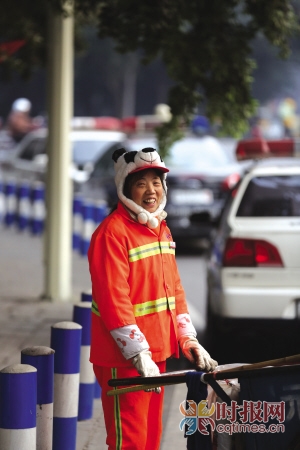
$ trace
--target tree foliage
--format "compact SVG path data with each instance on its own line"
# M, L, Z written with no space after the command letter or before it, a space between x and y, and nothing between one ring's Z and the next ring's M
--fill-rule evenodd
M204 104L206 115L213 121L221 122L223 131L232 135L236 135L244 131L248 120L253 113L256 105L251 95L252 73L255 65L251 55L251 43L256 36L261 33L274 45L278 47L281 56L287 56L289 49L289 39L298 29L298 18L289 0L272 0L267 2L263 0L212 0L208 1L198 0L155 0L151 2L145 1L104 0L97 2L100 7L98 17L99 35L112 37L116 41L118 50L124 52L142 47L144 54L144 61L148 62L160 55L166 66L169 76L176 82L169 92L169 104L175 117L182 116L186 121L199 104Z
M48 15L50 8L58 14L67 14L64 5L70 1L66 1L54 0L2 0L0 6L0 44L15 40L24 40L26 44L16 54L10 55L5 54L5 51L0 51L1 67L1 77L9 79L13 71L17 71L23 78L28 78L36 67L45 66L47 59L47 49ZM80 37L80 31L81 25L85 24L89 17L79 11L76 13L75 42L76 50L81 50L84 45Z
M12 71L17 70L23 77L28 77L35 66L45 64L46 60L45 44L46 40L46 31L47 27L46 20L46 5L44 1L32 0L5 0L1 2L0 11L0 43L3 43L15 40L25 40L26 44L18 51L17 55L7 56L5 52L1 52L1 73L2 77L9 77Z
M79 24L84 20L93 17L96 21L100 38L110 37L114 39L118 51L122 53L132 52L138 49L143 50L143 63L148 63L158 57L162 58L168 73L174 83L169 93L169 103L174 119L159 130L159 136L166 141L182 120L188 121L191 115L201 104L207 116L213 121L220 123L223 131L231 135L239 135L245 130L248 120L254 113L256 103L251 94L252 77L255 64L252 55L251 43L257 36L264 35L272 45L278 48L279 56L286 57L289 53L289 40L299 29L299 19L296 8L299 3L286 0L188 0L89 0L74 0L76 16ZM24 38L28 44L14 58L7 59L7 66L19 69L25 75L33 65L45 62L47 7L52 7L62 14L65 2L61 0L6 0L0 10L0 26L2 39Z

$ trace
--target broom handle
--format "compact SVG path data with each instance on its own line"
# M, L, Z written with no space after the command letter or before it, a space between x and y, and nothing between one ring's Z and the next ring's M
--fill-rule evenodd
M222 371L219 372L203 373L202 378L201 376L202 381L209 383L210 380L219 380L226 379L228 374L230 378L237 378L242 376L251 377L256 375L258 377L266 375L284 374L288 372L293 373L299 374L300 369L300 365L296 365L285 366L265 367L254 369L250 369L249 371L245 369L241 371L234 369L230 372L223 373ZM165 377L147 377L152 378L153 384L144 384L131 386L123 388L115 389L107 391L107 396L113 396L131 392L133 392L164 386L178 384L182 383L186 383L185 374L180 377L167 377L165 382L163 379ZM156 383L154 383L155 379Z
M152 382L156 383L158 378L157 376L155 377L144 377L138 376L136 377L126 378L112 379L108 380L108 385L112 387L127 386L140 384L144 384L146 383L151 384ZM190 370L177 371L161 373L159 376L159 379L167 377L167 378L171 378L172 385L176 379L180 379L185 376L186 373L191 372L196 372L196 370L192 369Z
M174 384L183 382L185 378L185 374L188 372L195 372L195 370L186 370L182 371L179 371L162 373L159 377L137 377L114 379L109 380L108 383L109 386L114 387L136 385L139 383L143 385L148 384L157 383L161 383L161 382ZM262 368L268 366L275 366L295 364L300 363L300 354L295 355L291 356L265 361L246 365L243 365L236 367L208 373L204 375L204 380L206 375L208 379L213 375L216 375L212 377L218 379L217 374L224 374L234 372L238 372L246 370L252 370ZM167 377L167 380L160 380L165 377Z
M277 366L284 365L299 364L300 362L300 354L296 354L298 355L294 355L266 361L245 365L239 366L235 368L224 369L224 370L219 371L219 373L223 373L235 371L250 370L264 367L269 366Z
M143 385L139 385L122 388L116 389L111 390L107 391L107 395L110 396L114 396L127 393L140 391L143 390L153 389L159 387L171 385L175 384L173 383L164 383L160 382L159 384Z

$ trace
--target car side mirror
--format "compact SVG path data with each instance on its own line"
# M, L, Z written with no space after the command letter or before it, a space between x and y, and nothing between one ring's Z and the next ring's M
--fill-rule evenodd
M39 154L33 157L33 163L40 167L44 167L46 166L48 162L48 158L47 154Z
M87 162L83 165L83 169L82 170L86 172L90 175L93 172L94 168L94 164L91 162Z
M72 162L70 166L70 176L73 181L78 183L82 183L86 182L89 178L90 174L85 170L78 169L76 165Z

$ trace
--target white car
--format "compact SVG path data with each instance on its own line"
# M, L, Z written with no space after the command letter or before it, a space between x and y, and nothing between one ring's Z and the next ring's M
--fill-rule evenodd
M72 164L70 168L70 175L73 180L79 184L87 181L94 167L94 162L102 155L108 151L110 153L126 144L127 137L125 133L119 131L101 130L72 130L70 133L70 138L72 145ZM2 164L4 172L14 175L19 180L35 181L36 180L44 181L47 167L48 158L46 154L46 141L48 132L46 128L42 128L28 134L15 148L10 151L10 157L5 160Z
M256 162L233 191L230 199L225 207L208 262L207 282L208 292L208 326L221 327L227 324L236 324L243 319L278 319L286 323L300 319L300 158L272 158Z

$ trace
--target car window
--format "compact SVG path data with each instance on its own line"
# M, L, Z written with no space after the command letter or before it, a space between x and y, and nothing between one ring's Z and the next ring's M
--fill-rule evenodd
M260 176L252 178L245 192L237 211L237 217L291 217L300 216L300 175L293 175L291 176Z
M122 147L122 143L115 143L107 150L105 152L97 161L94 167L93 176L97 176L105 172L108 173L114 173L114 166L112 158L114 151Z
M217 140L212 137L205 137L201 139L189 139L176 142L170 149L170 154L165 159L166 166L172 169L180 168L182 169L194 171L212 167L220 167L229 163L230 162L229 158Z
M46 153L46 142L44 138L36 138L29 142L28 144L23 150L19 157L22 159L31 161L37 155Z
M219 167L232 163L234 160L231 153L223 142L211 136L206 136L202 138L192 138L188 137L174 143L170 149L169 154L164 159L165 165L171 169L183 169L187 171L202 170L206 168ZM134 140L130 140L131 150L140 150L145 147L150 147L157 148L155 141L150 139L142 139Z
M153 139L131 139L133 140L129 140L129 143L130 151L140 151L141 149L149 147L157 149L157 144L155 140Z
M95 161L98 156L102 154L105 150L107 148L112 144L106 140L100 141L102 140L94 140L96 141L90 140L79 140L73 142L73 159L75 163L79 165L87 162L91 162Z

